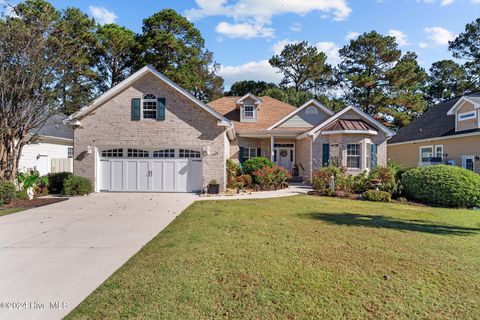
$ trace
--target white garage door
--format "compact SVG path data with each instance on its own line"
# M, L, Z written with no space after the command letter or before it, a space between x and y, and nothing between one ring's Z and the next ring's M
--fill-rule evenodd
M105 149L100 152L99 181L100 191L131 192L189 192L200 191L202 187L202 165L201 152L195 150L177 149L147 150L130 148L128 149Z

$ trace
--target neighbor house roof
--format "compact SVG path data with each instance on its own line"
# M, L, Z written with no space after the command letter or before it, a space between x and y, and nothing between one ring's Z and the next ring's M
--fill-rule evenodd
M152 67L147 65L136 72L124 80L114 87L103 94L95 100L90 105L83 108L79 111L69 117L69 120L79 119L103 104L104 103L124 90L136 81L148 73L152 74L194 103L218 119L221 125L231 125L230 121L195 97L187 91Z
M48 118L44 125L39 128L34 129L30 132L33 134L36 134L40 136L57 138L64 139L68 139L73 140L73 129L65 124L64 120L68 118L68 116L62 113L58 113Z
M433 138L448 137L480 131L480 129L475 129L455 132L455 116L451 115L447 115L448 111L463 97L457 97L445 101L434 106L429 110L398 131L396 135L389 140L388 144L402 143L406 142ZM465 96L473 100L480 99L480 92L476 92Z
M230 96L232 97L223 97L209 103L209 106L228 119L233 122L235 130L238 132L265 130L278 121L297 109L291 105L267 96L259 97L261 102L258 106L257 122L240 122L240 110L237 106L237 102L240 97Z

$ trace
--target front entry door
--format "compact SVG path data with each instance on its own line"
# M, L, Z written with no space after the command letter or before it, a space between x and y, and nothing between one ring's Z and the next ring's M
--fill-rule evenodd
M277 165L281 166L288 170L291 170L293 166L293 156L294 158L293 152L294 154L293 148L276 148L276 153L277 159L276 160Z

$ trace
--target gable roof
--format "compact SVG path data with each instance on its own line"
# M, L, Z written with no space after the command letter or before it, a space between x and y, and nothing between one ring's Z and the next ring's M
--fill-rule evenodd
M480 129L475 129L456 132L455 129L455 116L449 116L448 113L463 97L456 97L440 103L430 109L422 115L415 119L408 125L399 129L396 135L388 141L389 144L401 143L426 139L444 137L448 137L461 134L476 132L480 132ZM471 94L465 95L470 99L480 100L480 91Z
M475 109L480 108L480 97L472 96L462 96L449 110L447 113L447 115L454 115L457 111L458 108L461 107L464 102L469 102L473 104Z
M366 113L359 109L352 106L350 106L343 109L330 118L323 122L318 125L314 128L302 135L296 138L299 139L303 138L308 135L313 136L319 131L324 128L338 119L343 115L349 111L352 111L358 114L363 119L372 126L377 128L384 132L388 136L393 136L394 132L389 129Z
M148 73L152 74L171 87L179 93L187 98L219 120L221 125L231 125L231 122L226 118L215 110L196 98L194 96L174 82L159 72L151 66L147 65L136 72L103 94L95 100L88 106L84 107L77 112L71 115L68 119L68 121L81 118L89 113L131 85L136 81Z
M315 99L311 99L308 101L300 107L295 110L283 118L278 121L267 129L267 130L271 130L276 127L280 125L289 119L302 110L306 108L311 105L313 105L320 109L328 115L330 116L334 115L334 112L329 109Z
M247 94L237 100L236 103L238 104L242 103L245 99L250 98L254 100L255 100L255 104L259 104L262 103L262 100L254 95L250 93L247 93Z
M257 108L258 115L257 118L257 122L240 122L240 111L237 107L237 102L240 97L230 96L226 96L211 102L207 104L232 122L236 131L241 131L240 132L265 130L273 124L286 116L296 110L294 106L267 96L260 97L262 103Z
M58 113L48 118L44 125L39 128L35 128L30 131L33 136L35 134L40 136L56 138L63 139L73 140L73 129L65 124L64 121L68 116L62 113Z

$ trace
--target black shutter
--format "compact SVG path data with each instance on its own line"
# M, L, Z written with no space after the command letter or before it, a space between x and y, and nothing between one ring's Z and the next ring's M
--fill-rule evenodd
M243 163L244 161L244 149L243 147L239 147L239 159L240 163Z
M156 120L161 121L165 120L165 115L166 99L164 98L158 98L157 101L157 107Z
M133 98L131 101L131 120L134 121L139 121L140 119L141 114L139 113L141 112L140 107L141 103L141 99L137 98Z
M323 144L322 153L322 165L324 166L328 166L330 163L330 145L328 144Z
M257 157L261 157L262 156L261 152L261 148L257 148Z

